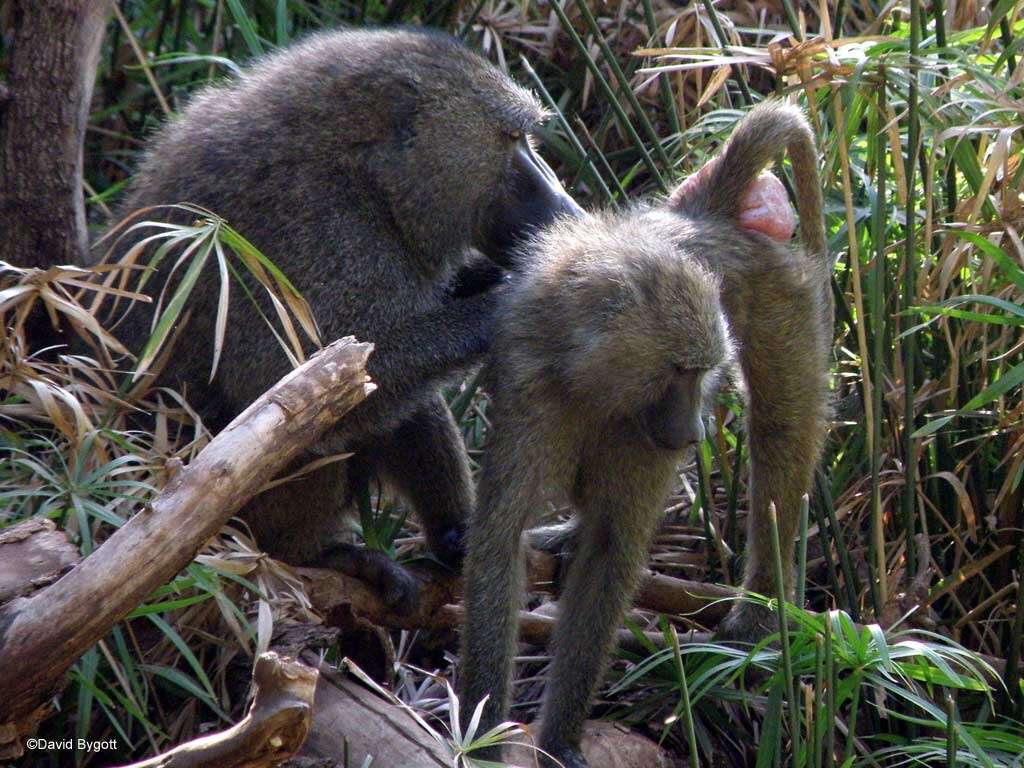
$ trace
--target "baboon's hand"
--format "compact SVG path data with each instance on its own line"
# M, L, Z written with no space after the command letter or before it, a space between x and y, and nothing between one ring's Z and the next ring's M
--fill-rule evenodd
M445 528L427 532L428 543L431 551L443 564L457 571L461 566L465 551L465 525L460 523Z
M497 316L500 303L500 297L504 290L504 282L485 292L477 294L467 299L457 300L463 304L467 305L473 304L475 315L470 352L475 355L482 355L490 352L497 327Z
M560 596L574 557L580 536L578 519L574 517L564 522L536 527L527 531L527 540L531 547L555 557L555 567L553 579L556 594Z
M527 537L529 544L534 548L552 555L562 557L570 557L575 549L579 536L579 525L575 517L563 522L540 526L527 530Z
M419 583L413 575L383 552L347 543L340 543L329 547L312 564L318 567L331 568L371 584L389 608L400 615L411 615L419 609Z
M449 290L452 297L458 299L467 298L490 290L506 283L509 278L509 273L503 268L489 259L483 258L472 262L461 268L452 279L449 285Z
M396 613L405 616L414 614L419 608L420 601L419 584L415 577L399 564L389 560L388 565L383 567L378 575L378 587L386 605Z

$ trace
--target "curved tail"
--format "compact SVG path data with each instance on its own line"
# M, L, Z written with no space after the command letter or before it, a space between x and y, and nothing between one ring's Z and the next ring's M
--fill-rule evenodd
M821 186L817 166L817 150L813 132L801 108L776 100L768 100L753 108L740 122L700 189L688 194L681 207L689 214L709 214L737 220L744 194L764 168L785 150L789 152L796 184L797 207L800 220L803 244L808 254L827 259Z

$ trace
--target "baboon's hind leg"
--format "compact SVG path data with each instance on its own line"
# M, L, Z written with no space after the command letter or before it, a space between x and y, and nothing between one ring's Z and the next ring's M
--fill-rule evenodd
M424 529L430 550L444 563L456 567L462 560L464 528L474 504L474 491L465 447L457 426L442 396L437 392L387 437L359 449L358 462L374 470L404 498L409 501Z

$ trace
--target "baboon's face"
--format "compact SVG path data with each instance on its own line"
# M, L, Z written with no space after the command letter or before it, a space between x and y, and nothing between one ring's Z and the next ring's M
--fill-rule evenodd
M474 243L477 248L491 259L504 266L512 266L517 250L529 236L551 224L557 217L580 217L583 211L566 192L552 170L537 152L529 134L514 130L505 136L511 144L495 194L489 205L484 209Z
M451 219L433 222L430 208L409 212L411 225L418 228L448 227L452 231L460 231L463 239L502 266L511 266L517 247L533 232L539 231L561 216L577 217L583 213L538 153L531 136L547 115L533 96L491 65L468 52L456 52L465 58L460 65L444 68L445 77L430 81L424 78L420 82L410 148L403 159L410 165L408 184L420 186L435 200L443 200L456 218L466 217L462 225Z

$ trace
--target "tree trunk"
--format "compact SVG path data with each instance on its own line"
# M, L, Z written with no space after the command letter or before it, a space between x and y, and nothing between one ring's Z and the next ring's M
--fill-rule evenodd
M24 267L46 268L55 264L83 264L88 242L82 186L83 141L100 47L112 0L12 0L10 9L13 22L9 46L8 80L0 86L0 260Z

